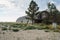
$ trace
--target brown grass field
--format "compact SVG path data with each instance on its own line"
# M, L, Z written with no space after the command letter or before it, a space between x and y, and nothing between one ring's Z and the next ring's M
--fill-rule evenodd
M60 33L56 32L44 32L44 30L21 30L18 32L14 32L10 30L9 32L9 30L5 31L1 31L0 29L0 40L60 40Z
M11 30L4 30L6 31L1 30L1 28L2 30L1 25L5 25L6 27L6 24L9 25L13 24L17 25L14 23L4 23L0 23L0 40L60 40L60 32L54 32L50 30L51 31L47 32L43 29L43 30L34 29L30 30L21 30L21 29L17 32L15 32ZM40 28L41 24L40 26L35 24L35 26L39 26ZM60 28L60 27L59 26L59 28ZM48 30L47 29L47 31L48 31Z

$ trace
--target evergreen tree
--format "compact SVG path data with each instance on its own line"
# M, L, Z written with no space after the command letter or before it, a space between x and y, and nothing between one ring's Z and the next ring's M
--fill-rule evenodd
M52 15L56 13L55 12L57 13L58 11L55 5L54 4L49 2L48 4L48 8L50 11L50 12Z
M32 25L34 22L34 18L35 20L34 16L39 13L38 10L39 8L35 1L32 0L30 3L28 10L27 12L26 10L26 14L30 17L27 19L31 19L32 21Z
M48 8L50 11L51 16L53 16L53 22L56 22L56 14L59 12L54 4L49 2L48 4Z

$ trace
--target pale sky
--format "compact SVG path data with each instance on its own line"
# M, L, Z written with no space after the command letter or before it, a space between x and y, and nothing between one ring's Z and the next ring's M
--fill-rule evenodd
M31 1L32 0L0 0L0 22L15 22L17 19L18 18L26 15L25 12L27 9ZM47 3L50 1L48 0L34 0L38 5L39 6L39 10L43 10L47 9ZM60 0L49 0L52 2L56 5L58 10L60 10Z

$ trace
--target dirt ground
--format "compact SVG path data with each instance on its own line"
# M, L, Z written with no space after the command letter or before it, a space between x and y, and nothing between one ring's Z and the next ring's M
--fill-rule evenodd
M1 31L0 29L0 40L60 40L60 33L56 32L44 32L44 30L23 30L25 31L21 30L19 32L7 31Z

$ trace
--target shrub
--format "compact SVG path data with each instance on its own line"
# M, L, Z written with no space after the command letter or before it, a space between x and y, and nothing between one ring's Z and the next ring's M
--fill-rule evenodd
M52 30L53 29L55 28L51 25L49 25L48 28Z
M40 26L45 26L45 24L41 23Z
M28 26L24 29L27 30L36 29L36 27L32 26Z
M7 28L5 27L3 27L2 30L7 30Z
M7 23L6 25L3 26L8 27Z
M60 32L60 30L56 29L55 28L54 32Z
M11 29L15 32L18 32L20 30L18 29Z
M41 26L35 27L39 30L46 29L49 29L48 26L44 25L46 26Z
M17 25L10 25L14 28L17 28L19 26Z
M57 29L60 29L60 25L59 26L58 24Z
M10 25L14 28L22 28L22 29L26 26L28 25L26 24L12 24L14 25Z
M42 30L43 29L49 29L49 27L47 26L43 26Z
M18 28L22 25L14 24L10 26L14 28Z
M39 29L37 30L42 30L41 26L35 28Z
M19 28L23 29L28 25L22 24L24 25L20 25Z
M48 25L47 27L46 25L46 29L49 29Z
M45 32L50 32L50 30L45 30Z

